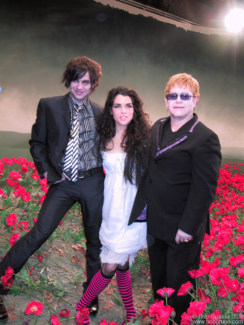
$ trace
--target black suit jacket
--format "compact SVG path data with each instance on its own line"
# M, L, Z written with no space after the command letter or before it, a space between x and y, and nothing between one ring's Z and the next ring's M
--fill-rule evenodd
M221 159L220 146L219 140L216 134L199 121L195 113L193 119L184 125L180 137L162 147L162 135L165 124L170 122L169 118L161 119L156 122L152 128L152 143L147 173L141 181L130 218L129 225L133 222L146 204L148 207L148 232L157 238L168 241L174 241L177 230L180 229L193 236L194 240L202 240L206 231L209 220L209 215L208 211L215 195Z
M32 128L30 144L30 150L36 167L41 177L43 176L44 172L48 171L48 183L52 183L61 179L62 175L62 171L59 166L61 160L65 153L66 147L69 139L71 122L71 117L68 100L68 94L65 95L47 98L43 98L39 101L36 120ZM102 108L91 101L91 106L93 110L96 121L98 121L102 111Z

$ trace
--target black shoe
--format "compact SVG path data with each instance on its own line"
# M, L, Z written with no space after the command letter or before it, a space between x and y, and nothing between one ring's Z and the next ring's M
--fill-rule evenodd
M99 304L98 297L97 297L88 305L89 311L89 315L91 316L95 316L98 312L99 308Z
M0 321L8 318L8 314L6 308L5 308L2 296L0 296Z

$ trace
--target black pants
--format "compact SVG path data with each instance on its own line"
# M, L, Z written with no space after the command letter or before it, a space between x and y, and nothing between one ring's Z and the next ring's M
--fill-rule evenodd
M201 243L192 241L193 242L179 244L179 245L174 242L170 243L164 241L153 237L149 234L148 239L148 248L150 263L150 268L153 292L155 299L164 299L157 295L156 291L161 288L165 287L174 289L175 291L173 295L168 300L169 305L175 309L176 315L175 322L180 324L180 317L188 308L191 299L189 295L183 296L177 296L177 292L182 284L190 280L195 288L195 281L189 276L188 271L190 270L199 268L201 248Z
M81 206L87 248L86 253L86 260L87 282L84 286L88 284L94 275L100 268L100 261L99 257L101 244L99 238L99 231L102 219L102 214L104 175L102 171L94 175L77 180L77 182L71 182L67 180L61 182L57 184L51 185L41 208L37 221L32 229L15 243L2 260L0 264L0 276L3 276L7 267L12 266L14 273L18 273L31 255L48 239L57 227L64 216L77 200ZM5 294L8 292L0 286L0 294Z

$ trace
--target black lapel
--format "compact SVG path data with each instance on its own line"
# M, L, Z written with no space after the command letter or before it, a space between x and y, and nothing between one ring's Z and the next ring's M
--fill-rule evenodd
M69 93L65 95L64 95L62 100L61 107L61 108L63 112L64 119L67 124L68 128L70 129L71 120L71 116L70 112L68 99L69 95Z
M97 123L99 119L99 118L101 115L101 107L94 103L90 101L91 107L93 111L96 122Z
M160 122L162 123L159 123L158 130L154 130L156 131L156 149L155 158L159 157L161 155L165 152L169 150L178 145L186 140L187 140L188 136L193 132L195 127L199 122L199 120L196 114L195 113L193 119L189 122L186 123L190 125L187 125L187 129L184 129L184 132L183 132L176 138L171 142L161 147L160 144L160 135L162 135L164 124L169 120L167 119L162 119Z

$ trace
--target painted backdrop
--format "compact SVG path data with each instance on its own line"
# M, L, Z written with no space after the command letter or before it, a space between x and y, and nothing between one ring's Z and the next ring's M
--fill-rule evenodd
M93 1L77 0L27 1L1 0L0 10L0 84L2 90L0 94L0 131L12 131L30 133L31 127L35 119L36 109L39 98L62 94L67 91L60 81L67 61L76 56L85 55L97 60L103 66L103 78L92 99L103 105L108 90L117 85L124 85L135 88L142 97L152 122L166 115L163 97L164 87L170 75L181 72L188 72L200 81L201 96L197 109L200 119L217 133L225 150L231 147L244 156L244 85L243 81L244 69L244 37L205 35L184 30L171 25L138 15L132 15L122 10L114 9Z

